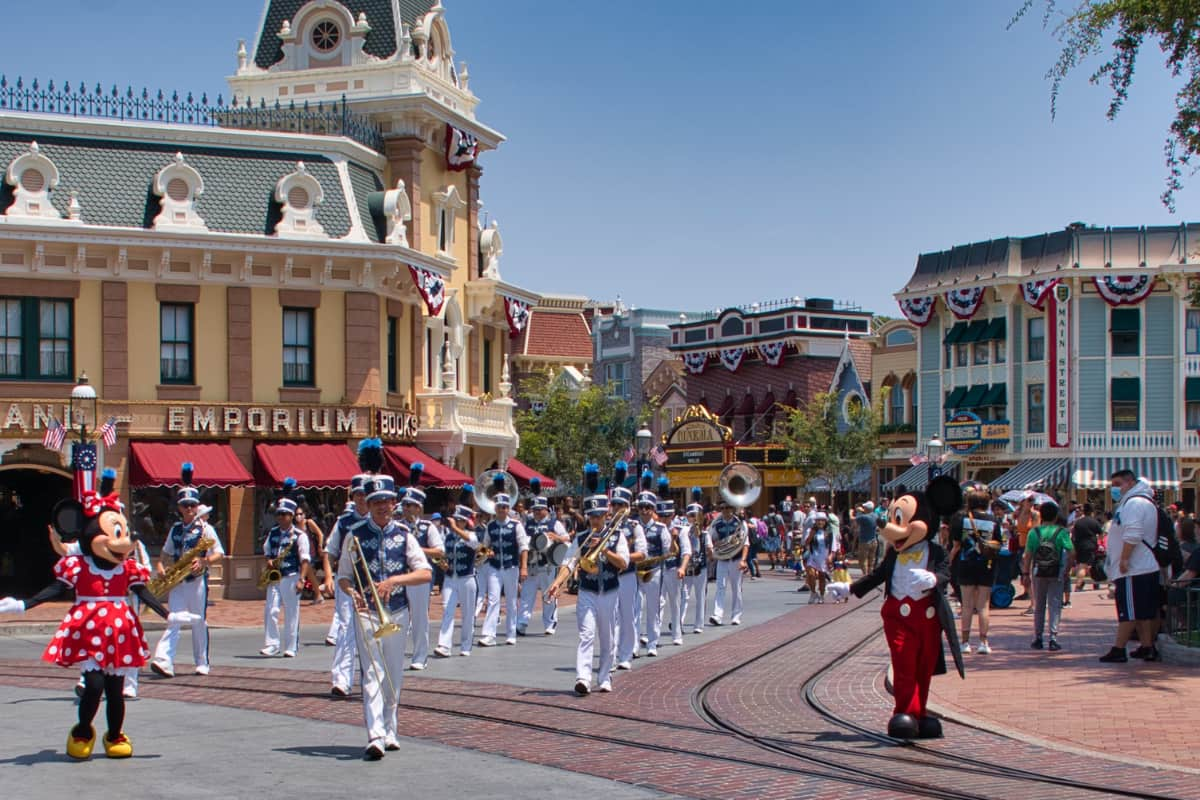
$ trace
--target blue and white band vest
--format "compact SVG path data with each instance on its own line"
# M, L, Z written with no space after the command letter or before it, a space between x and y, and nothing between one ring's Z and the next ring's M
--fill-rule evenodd
M602 554L599 560L600 568L596 574L591 574L582 570L578 571L579 579L579 590L598 594L605 594L619 590L619 573ZM581 554L585 548L587 542L591 537L591 530L584 530L575 537ZM618 537L619 533L610 534L606 549L617 549Z
M359 571L359 580L364 586L367 579L377 584L391 576L408 572L407 553L408 530L392 520L382 532L368 517L355 525L349 533L357 539L362 555L362 562L356 562L356 567ZM408 608L406 589L401 588L383 600L390 611L395 612ZM365 562L367 575L363 575L362 566Z
M335 565L340 558L343 546L350 529L365 518L353 511L349 511L340 516L326 544L326 549Z
M186 526L181 522L175 522L168 535L171 541L177 558L198 544L204 533L205 524L195 524ZM188 575L185 579L186 583L193 581L203 575ZM207 555L207 551L202 551L198 556L202 558Z
M636 538L636 526L641 524L628 519L622 525L619 532L625 537L628 550L631 557L635 554ZM621 570L621 574L628 574L635 571L636 567L631 558L625 569Z
M429 532L433 524L430 520L419 519L413 523L408 523L411 530L419 545L423 548L430 547L429 540Z
M666 525L660 522L652 522L644 527L644 533L647 545L647 557L651 558L663 556L670 551L670 533ZM678 566L678 558L675 565Z
M475 560L476 550L469 547L463 539L451 531L445 536L445 554L452 576L458 578L471 576L475 574Z
M742 521L735 517L729 520L719 517L712 522L713 538L713 544L715 548L722 541L735 535L743 526Z
M704 529L697 525L691 525L687 530L692 551L688 571L692 575L697 575L706 570L707 564L707 552L704 541Z
M547 516L543 521L539 522L530 518L526 527L526 531L530 538L531 542L540 534L546 534L548 538L550 534L554 529L554 521L551 516ZM550 563L543 552L535 551L531 546L530 555L530 564L537 567L545 567Z
M272 528L268 535L264 550L264 554L269 558L277 558L282 550L291 542L292 545L283 559L278 562L277 567L282 577L287 577L299 574L300 568L300 555L298 546L294 543L297 536L305 535L293 528L285 533L277 526Z
M494 521L490 522L487 529L491 547L495 554L488 560L489 565L496 569L506 569L519 566L519 558L517 536L517 522L511 519L501 523Z

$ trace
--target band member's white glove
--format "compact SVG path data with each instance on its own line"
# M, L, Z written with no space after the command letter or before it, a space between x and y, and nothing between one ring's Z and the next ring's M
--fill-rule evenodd
M0 613L21 614L25 613L26 607L24 601L11 597L0 598Z
M913 585L917 590L924 591L932 589L937 586L937 578L935 574L927 570L921 569L913 569L912 574L915 580Z
M188 625L192 624L200 619L199 615L188 612L180 611L169 613L166 620L169 624Z

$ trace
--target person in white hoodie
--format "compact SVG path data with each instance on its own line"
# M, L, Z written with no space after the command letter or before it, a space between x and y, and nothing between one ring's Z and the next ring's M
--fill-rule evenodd
M1105 663L1126 662L1130 656L1151 661L1160 660L1154 643L1158 625L1160 604L1160 570L1153 549L1157 539L1158 512L1153 497L1153 490L1144 479L1139 479L1131 470L1121 470L1112 474L1110 491L1116 504L1108 540L1107 573L1114 584L1118 624L1116 639L1110 651L1098 660ZM1135 630L1141 646L1131 654L1127 653L1126 646Z

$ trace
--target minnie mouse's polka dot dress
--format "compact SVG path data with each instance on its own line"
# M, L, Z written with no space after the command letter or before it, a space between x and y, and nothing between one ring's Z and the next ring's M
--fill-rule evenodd
M71 667L82 664L83 671L98 670L111 674L131 674L144 665L149 654L140 622L127 601L129 587L147 582L149 571L130 558L110 570L100 570L89 557L69 556L60 559L54 568L55 577L76 590L76 601L43 654L43 660L65 667Z

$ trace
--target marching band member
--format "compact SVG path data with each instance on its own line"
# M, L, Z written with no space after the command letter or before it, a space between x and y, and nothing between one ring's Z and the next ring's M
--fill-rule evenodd
M165 573L168 558L172 564L207 536L215 542L211 549L202 552L192 561L191 574L169 592L166 605L173 612L182 612L192 618L191 633L195 675L207 675L210 671L208 627L206 621L208 586L207 572L210 565L219 562L225 554L214 529L205 520L199 519L200 496L199 489L191 485L194 475L193 465L187 461L181 468L182 487L177 491L177 506L181 519L173 524L162 547L157 574ZM179 622L169 622L157 645L150 669L164 678L174 678L174 660L181 629Z
M396 716L403 676L405 635L404 630L407 624L407 587L431 583L432 571L416 539L403 523L393 519L396 497L394 480L388 475L372 475L364 482L369 512L369 516L352 527L342 550L337 572L339 586L353 598L356 619L355 634L362 671L362 695L368 740L363 759L373 761L383 758L385 750L399 750ZM390 621L402 628L397 634L374 638L373 633L383 625L373 601L376 594L389 613Z
M659 519L667 528L669 535L676 544L678 549L676 555L663 563L662 576L663 613L668 620L669 627L672 633L672 643L677 646L683 645L684 582L692 555L690 537L686 531L686 524L681 517L676 515L674 501L668 499L660 501L656 509Z
M683 608L681 614L686 620L688 604L692 605L693 613L692 633L702 634L706 608L707 566L709 559L713 558L711 538L704 525L704 508L700 501L703 492L695 486L692 490L693 502L686 507L687 526L680 533L688 538L691 558L685 571L685 580Z
M300 607L299 586L300 575L310 563L309 542L307 534L294 526L294 516L297 506L296 501L290 497L280 497L275 504L276 526L269 531L264 546L267 569L278 569L282 579L268 585L264 613L264 646L259 652L266 656L280 655L280 639L279 616L281 609L285 616L285 628L283 632L283 657L296 657L299 641L299 611Z
M522 523L509 515L512 499L505 492L494 495L495 517L488 525L482 543L493 550L493 555L488 560L486 573L487 609L479 645L485 647L496 646L495 638L499 622L501 594L503 590L506 616L506 645L517 644L518 586L527 579L527 569L529 538Z
M367 517L368 512L363 482L371 476L359 474L353 477L349 489L351 502L330 533L322 556L324 569L326 594L332 594L335 599L334 615L325 642L335 647L331 672L331 695L335 697L348 697L353 684L355 649L351 615L353 611L352 598L335 582L335 574L345 540L351 527Z
M597 572L591 573L578 568L581 556L599 544L596 537L603 532L609 505L608 498L601 494L594 494L584 500L584 510L587 516L588 527L576 536L568 551L565 562L547 593L549 600L555 600L569 577L578 569L579 587L576 612L579 639L576 664L577 679L573 690L579 695L588 695L592 689L593 648L599 646L598 692L611 692L614 645L614 628L619 582L618 573L627 566L629 554L625 536L616 531L610 531L599 559ZM588 488L594 492L599 479Z
M469 657L474 639L476 598L478 587L476 580L475 559L480 540L475 531L472 510L473 487L469 483L462 488L458 504L454 512L446 517L445 554L448 565L442 589L443 613L437 646L434 650L434 657L449 658L452 649L455 607L461 610L460 656Z
M410 466L410 486L401 497L401 507L404 521L414 535L426 558L431 563L445 554L442 532L432 521L421 518L427 496L418 486L424 468L422 463L418 462ZM408 590L412 656L409 669L418 671L426 669L429 651L429 613L431 584L419 584Z
M618 670L631 670L637 642L637 618L638 580L635 570L636 564L646 557L646 543L643 527L633 518L627 516L620 529L630 555L626 566L620 573L618 597L616 657ZM615 466L610 506L614 515L622 509L629 509L633 492L621 485L626 478L627 464L623 461L618 461Z
M557 543L569 543L571 539L561 522L551 516L547 499L536 492L531 501L531 520L526 529L532 541L540 534L546 536L547 542L546 549L542 551L531 551L531 561L528 579L523 582L520 589L521 607L518 621L517 634L524 635L537 601L541 597L544 635L554 635L557 623L557 602L546 598L544 594L554 579L556 571L549 561L547 553Z
M663 568L661 563L646 576L639 578L637 586L641 599L642 614L639 619L639 628L642 633L641 642L647 645L647 656L656 658L661 629L663 597ZM660 499L652 492L644 491L638 495L637 504L640 523L643 527L647 550L647 558L663 557L671 550L671 533L667 526L656 517Z
M747 559L749 547L748 535L740 554L730 559L717 561L717 580L713 614L709 618L709 623L718 627L724 623L726 587L730 588L731 602L731 610L730 623L735 626L740 624L743 607L742 598L742 574L747 571ZM709 526L707 534L714 549L723 540L736 535L745 529L745 521L734 514L732 506L723 498L718 501L720 514Z

